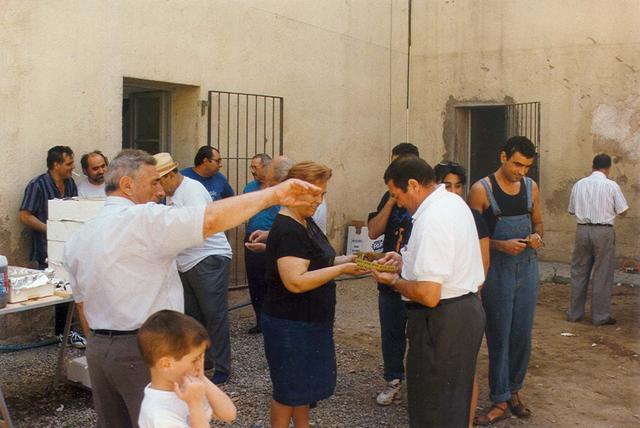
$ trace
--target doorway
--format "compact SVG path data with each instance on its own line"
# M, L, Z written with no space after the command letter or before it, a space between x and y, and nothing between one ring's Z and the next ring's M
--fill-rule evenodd
M170 113L171 95L168 90L161 90L154 88L134 85L125 83L123 88L122 129L122 149L141 149L153 155L160 152L170 152L171 135L170 130Z

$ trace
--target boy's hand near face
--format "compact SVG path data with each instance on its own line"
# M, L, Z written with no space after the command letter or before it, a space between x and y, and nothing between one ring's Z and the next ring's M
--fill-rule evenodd
M185 376L181 384L174 383L174 390L177 396L187 404L189 409L190 425L194 428L204 428L209 427L209 419L206 413L203 400L206 394L206 385L199 378L190 376Z

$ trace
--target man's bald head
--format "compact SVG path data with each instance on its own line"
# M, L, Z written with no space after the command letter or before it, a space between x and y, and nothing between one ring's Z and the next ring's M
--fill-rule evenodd
M284 180L292 166L295 164L295 161L285 156L278 156L277 158L273 159L268 168L266 176L266 181L268 186L272 186L284 181Z

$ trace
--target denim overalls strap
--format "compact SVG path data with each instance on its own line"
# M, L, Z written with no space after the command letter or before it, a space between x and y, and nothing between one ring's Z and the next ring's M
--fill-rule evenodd
M524 177L524 181L526 190L527 200L527 209L530 213L532 210L532 190L533 184L532 186L533 180L529 177Z
M481 180L481 182L485 189L487 193L490 203L491 208L494 215L494 216L498 217L501 215L501 211L495 199L491 185L488 177L486 177Z

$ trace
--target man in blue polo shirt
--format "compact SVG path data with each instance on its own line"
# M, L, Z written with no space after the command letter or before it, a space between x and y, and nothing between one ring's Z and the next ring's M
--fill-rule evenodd
M262 305L266 291L265 274L265 253L254 252L245 247L244 251L247 280L252 304L256 315L256 325L247 331L250 334L256 334L261 333L260 316ZM263 189L267 187L266 175L267 169L271 161L271 157L265 153L254 155L251 161L250 168L251 173L255 180L250 182L244 188L243 193L247 193ZM279 206L273 206L259 212L248 220L244 241L248 243L250 234L257 230L269 231L280 208Z
M34 178L27 184L19 214L20 221L31 231L30 253L29 257L31 261L36 261L39 269L45 269L47 265L47 236L48 200L53 199L59 199L73 197L78 195L78 191L72 176L72 172L74 168L74 155L72 149L67 146L54 146L47 151L47 172ZM64 330L68 308L67 304L55 305L55 333L61 340ZM70 344L79 348L84 348L86 344L85 339L76 332L71 332L69 339Z
M201 146L194 157L194 167L189 167L181 170L181 174L197 181L204 185L204 186L210 194L213 201L229 197L234 196L234 192L226 178L220 171L222 167L222 158L220 152L215 148L208 146Z

